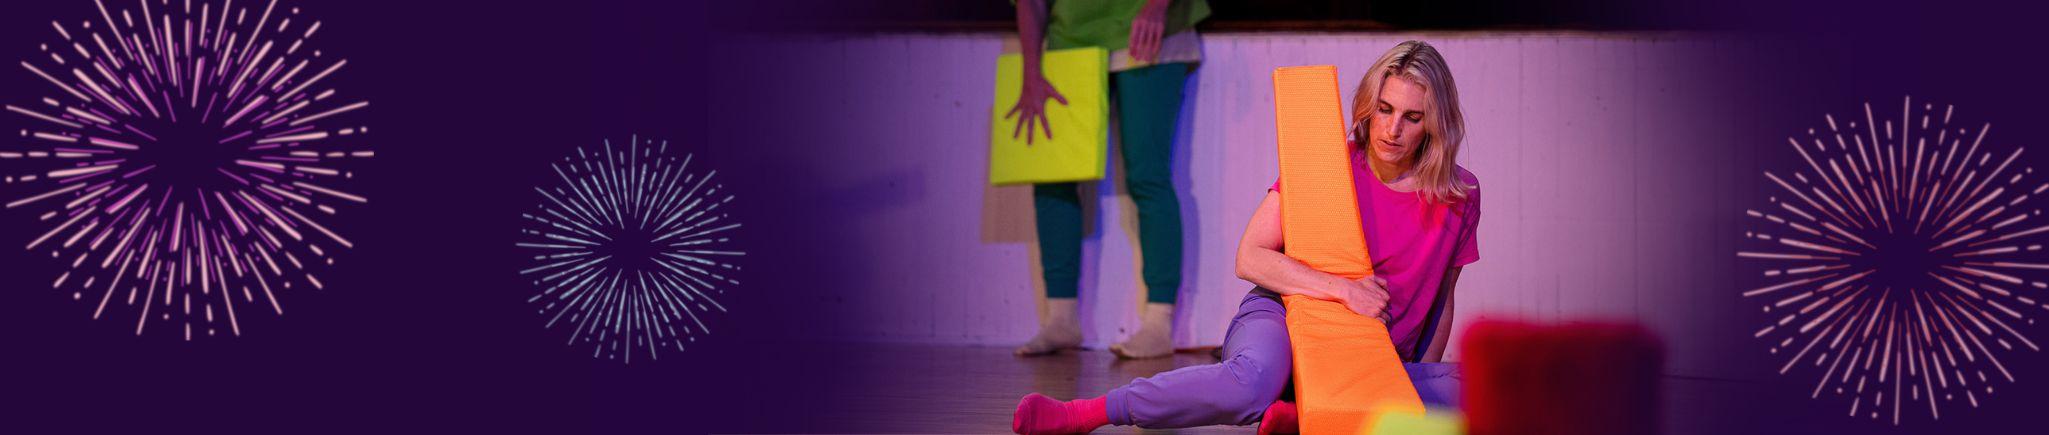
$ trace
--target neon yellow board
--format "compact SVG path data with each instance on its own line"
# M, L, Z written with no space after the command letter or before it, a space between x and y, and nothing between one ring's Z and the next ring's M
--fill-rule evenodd
M1066 106L1049 99L1046 104L1047 120L1054 131L1050 140L1043 130L1038 130L1029 144L1018 130L1016 118L1005 119L1018 100L1022 79L1021 54L1004 54L997 61L994 107L990 117L991 146L990 183L995 185L1095 180L1103 178L1106 165L1108 134L1108 53L1099 46L1047 51L1041 57L1043 75L1067 101Z
M1370 431L1361 435L1461 435L1465 433L1462 416L1455 412L1437 412L1433 410L1428 414L1418 414L1406 412L1389 412L1378 418Z

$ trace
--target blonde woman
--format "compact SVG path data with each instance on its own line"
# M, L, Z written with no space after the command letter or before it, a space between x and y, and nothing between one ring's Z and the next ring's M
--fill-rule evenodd
M1354 92L1351 141L1355 189L1376 276L1351 281L1312 269L1284 254L1278 183L1269 189L1241 239L1236 262L1237 275L1257 286L1243 299L1223 343L1224 362L1188 367L1133 381L1100 397L1062 402L1035 393L1023 397L1014 416L1013 429L1021 434L1080 433L1108 424L1163 428L1261 423L1261 433L1293 432L1293 405L1281 400L1290 380L1291 356L1280 295L1299 295L1340 302L1357 313L1382 319L1404 361L1434 363L1440 359L1449 337L1454 288L1463 266L1478 260L1475 232L1479 216L1480 189L1474 175L1455 164L1464 130L1455 84L1443 58L1430 44L1410 40L1394 47L1376 60ZM1445 393L1456 389L1445 366L1412 363L1407 367L1427 403L1448 404Z

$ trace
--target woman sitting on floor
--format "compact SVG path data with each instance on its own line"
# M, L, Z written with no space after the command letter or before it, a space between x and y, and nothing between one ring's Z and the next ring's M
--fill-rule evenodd
M1375 62L1354 92L1351 143L1355 191L1375 276L1353 281L1315 270L1284 254L1278 182L1268 191L1243 234L1236 261L1237 276L1256 285L1242 301L1223 342L1223 362L1179 369L1132 381L1099 397L1062 402L1035 393L1025 396L1016 409L1012 428L1019 434L1084 433L1109 424L1164 428L1261 423L1261 433L1294 432L1293 404L1281 400L1290 383L1291 357L1281 295L1299 295L1340 302L1356 313L1381 319L1404 361L1439 362L1449 337L1453 290L1463 266L1478 260L1474 234L1479 216L1479 189L1474 175L1455 164L1464 130L1455 84L1444 60L1430 44L1409 40L1388 51ZM1438 365L1406 365L1418 385L1445 375ZM1434 391L1421 391L1429 403Z

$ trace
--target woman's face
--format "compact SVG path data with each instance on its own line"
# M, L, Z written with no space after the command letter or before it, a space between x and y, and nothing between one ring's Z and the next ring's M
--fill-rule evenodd
M1411 79L1399 76L1392 76L1383 81L1376 106L1370 114L1368 129L1370 155L1381 162L1405 166L1410 163L1424 137L1423 122L1431 109L1427 91L1422 85Z

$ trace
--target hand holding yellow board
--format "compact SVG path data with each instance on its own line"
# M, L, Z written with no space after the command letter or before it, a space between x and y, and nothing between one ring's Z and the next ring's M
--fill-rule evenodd
M1048 101L1045 110L1048 124L1056 131L1049 137L1044 130L1034 131L1030 139L1019 133L1016 119L1006 119L1007 113L1018 101L1023 79L1021 54L1000 55L996 68L995 103L991 110L990 127L991 134L990 183L994 185L1078 181L1102 179L1106 167L1108 132L1108 53L1099 46L1046 51L1040 58L1043 77L1068 100L1066 105Z

